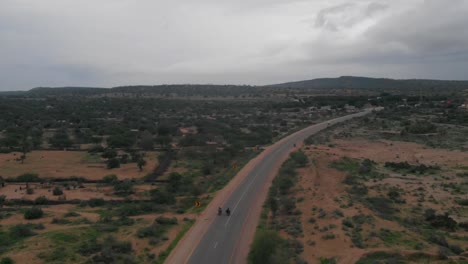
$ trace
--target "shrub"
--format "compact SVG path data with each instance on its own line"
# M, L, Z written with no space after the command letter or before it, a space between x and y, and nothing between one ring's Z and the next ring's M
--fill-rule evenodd
M0 260L0 264L13 264L15 263L12 259L8 257L5 257Z
M27 237L32 236L36 234L32 229L33 229L33 225L27 224L19 224L12 226L9 231L10 233L10 237L13 239L18 239Z
M323 234L322 239L328 240L335 239L336 237L334 234L330 233L324 235Z
M117 183L114 186L114 193L117 195L121 195L123 196L128 195L133 193L133 185L131 181L129 180L125 180L125 181Z
M154 189L150 191L150 194L153 201L158 204L174 204L176 201L174 195L166 191L157 189Z
M91 207L96 207L105 205L105 200L101 198L93 198L89 200L87 204Z
M337 218L344 217L344 214L341 210L337 209L333 211L334 214Z
M56 196L62 195L63 193L62 189L58 187L55 187L53 191L53 195Z
M365 199L366 203L370 209L378 213L382 218L387 219L391 218L396 211L397 211L392 205L392 201L389 199L382 197L370 197Z
M347 227L350 228L354 228L354 226L353 222L350 218L346 218L342 220L342 225Z
M294 152L290 154L290 158L300 167L304 167L308 162L308 158L306 154L300 150L295 152Z
M249 263L253 264L260 263L273 263L269 260L271 260L272 256L278 255L281 250L287 250L286 241L281 238L277 232L273 231L258 230L252 245L250 252L248 256ZM286 257L286 260L289 260L289 257ZM287 264L287 261L282 262Z
M41 180L38 175L39 174L31 173L27 173L20 175L16 177L16 181L21 182L40 182Z
M113 236L109 236L100 244L92 244L88 247L85 246L81 248L81 252L85 252L87 255L91 252L97 252L97 254L94 254L88 262L91 263L123 263L132 264L137 262L132 255L130 255L133 251L131 243L126 241L117 241Z
M176 217L169 218L161 216L160 216L155 219L155 222L161 225L177 225L178 221Z
M37 205L44 205L48 203L48 199L44 196L40 196L36 198L34 202Z
M42 217L43 216L43 212L41 208L36 207L32 207L32 208L26 210L24 214L24 218L28 220L34 219L38 219Z
M105 183L110 184L112 184L118 181L118 179L116 175L112 174L111 175L107 175L103 177L102 181Z
M96 253L102 250L102 245L98 244L96 238L92 238L91 240L87 241L85 241L79 246L78 251L81 255L88 256Z
M457 202L455 203L459 203L457 204L464 206L468 206L468 199L460 199L455 201Z
M149 237L156 238L160 239L164 234L166 230L161 226L155 223L153 223L153 224L147 227L142 228L137 231L137 236L140 238L145 238Z
M320 257L320 264L336 264L337 262L335 258L328 258Z
M425 219L428 221L429 221L432 226L438 228L444 228L454 232L457 226L457 222L452 218L448 216L450 215L447 213L443 214L445 215L436 215Z

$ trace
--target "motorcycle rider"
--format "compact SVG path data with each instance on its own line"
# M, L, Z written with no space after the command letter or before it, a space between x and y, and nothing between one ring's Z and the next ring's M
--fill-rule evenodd
M226 213L229 217L230 213L230 209L228 207L226 210Z
M222 209L220 206L218 209L218 215L221 215L222 213Z

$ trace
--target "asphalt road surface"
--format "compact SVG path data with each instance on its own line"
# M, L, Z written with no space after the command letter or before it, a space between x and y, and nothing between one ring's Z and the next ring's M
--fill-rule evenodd
M258 204L259 191L267 185L269 186L268 179L268 175L275 173L278 168L278 164L282 163L289 152L294 148L294 144L299 145L308 137L331 125L348 120L352 118L365 115L371 112L371 109L365 111L341 117L308 127L287 137L271 146L271 152L267 155L253 168L239 185L225 201L222 205L223 211L223 216L213 216L212 221L205 233L201 235L191 250L183 258L179 258L178 263L202 264L245 263L246 259L245 253L251 241L247 243L240 243L245 232L243 232L248 224L253 231L252 225L256 226L258 222L252 223L252 219L258 219L258 217L252 218L252 213L260 214L260 210L253 210L253 205ZM227 216L224 211L228 206L231 211L231 215ZM175 263L173 258L169 258L167 263ZM212 215L216 215L216 210L214 210ZM252 239L254 234L248 234ZM179 252L172 252L176 254Z

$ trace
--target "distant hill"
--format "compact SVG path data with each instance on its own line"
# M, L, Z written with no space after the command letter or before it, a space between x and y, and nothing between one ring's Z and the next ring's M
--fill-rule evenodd
M272 93L283 93L291 89L296 89L303 90L313 89L323 93L334 93L343 89L373 90L375 92L383 91L400 93L413 92L413 93L422 89L429 92L445 93L446 94L458 90L468 89L468 81L456 81L413 79L403 80L346 76L336 78L323 78L293 82L261 86L237 85L184 84L168 85L158 85L152 86L148 85L122 86L110 88L88 87L59 87L55 88L47 87L42 87L34 88L28 91L22 91L0 92L0 96L38 97L49 96L95 96L104 95L127 96L139 96L144 95L169 97L174 96L224 97L229 96L239 97L250 96L260 96Z
M438 80L416 79L400 80L381 78L353 77L354 76L344 76L337 78L323 78L278 84L268 85L271 87L294 88L310 88L325 89L327 88L338 89L410 89L419 88L426 89L430 88L435 89L443 88L456 89L468 89L468 81L452 81Z
M84 87L54 87L56 88L48 87L38 87L30 90L27 93L34 95L88 95L104 93L108 92L109 88Z

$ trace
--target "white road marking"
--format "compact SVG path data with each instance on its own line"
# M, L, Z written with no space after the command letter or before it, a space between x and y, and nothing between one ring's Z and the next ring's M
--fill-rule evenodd
M214 247L215 249L217 247L218 243L219 242L215 242Z
M246 193L250 188L252 184L258 175L258 172L251 181L247 187L244 191L240 198L236 204L233 210L232 209L232 214L235 211L240 202L243 198ZM230 218L231 216L230 215L225 225L226 228L228 224L230 220ZM277 149L275 150L270 154L272 155L278 151Z

